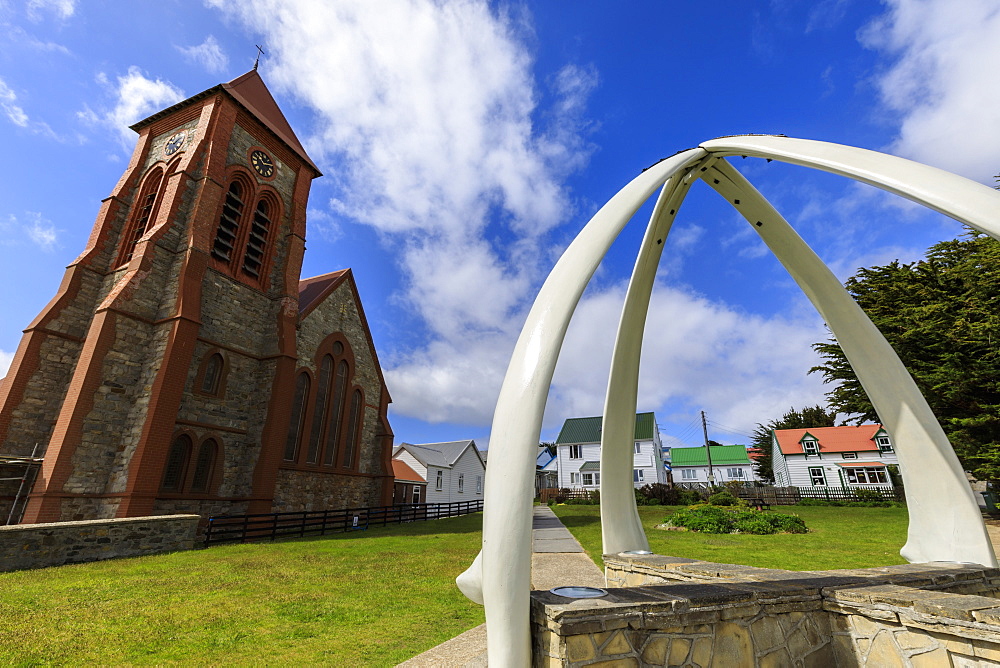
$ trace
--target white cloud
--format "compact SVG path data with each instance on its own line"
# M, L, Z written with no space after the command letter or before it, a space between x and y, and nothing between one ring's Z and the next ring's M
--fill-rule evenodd
M26 11L29 17L36 21L41 20L43 12L51 13L60 19L64 20L74 16L75 10L76 0L28 0L26 7Z
M13 360L15 353L0 350L0 379L5 377Z
M1000 59L1000 6L993 0L888 0L889 11L861 32L862 43L884 52L892 61L876 79L885 108L897 117L899 128L892 150L900 155L952 171L984 183L991 183L991 176L1000 171L997 157L1000 153L1000 90L993 70Z
M0 109L11 122L20 127L27 127L29 122L29 118L22 108L16 103L17 99L16 95L2 79L0 79Z
M25 231L32 242L48 252L54 248L58 240L58 233L53 224L39 213L35 212L27 212L28 220L24 227Z
M0 221L0 243L7 245L20 245L25 243L25 238L47 252L55 250L59 237L59 232L50 220L44 218L39 212L26 212L20 219L14 215L8 215L6 221Z
M225 71L229 63L228 57L223 50L213 35L209 35L202 44L188 47L176 47L189 61L202 65L209 73L220 74Z
M147 116L184 99L184 93L172 84L161 80L147 78L137 66L131 66L125 76L117 77L116 83L112 83L106 74L102 72L97 75L97 82L111 89L114 99L113 106L102 111L95 111L88 106L77 115L86 122L102 125L110 130L119 134L123 147L132 147L136 134L127 127Z

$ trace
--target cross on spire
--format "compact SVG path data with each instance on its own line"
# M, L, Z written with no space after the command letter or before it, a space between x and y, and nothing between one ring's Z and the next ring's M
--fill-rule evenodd
M266 55L263 49L260 45L255 45L258 51L253 68L255 72L258 68L259 60L261 55Z

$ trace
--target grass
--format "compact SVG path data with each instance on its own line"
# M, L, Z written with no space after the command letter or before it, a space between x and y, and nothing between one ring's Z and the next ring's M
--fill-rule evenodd
M653 528L681 506L640 506L638 510L653 553L725 563L791 570L820 570L871 567L907 563L898 553L906 539L908 516L905 508L862 508L803 506L775 506L773 511L799 515L805 522L810 531L805 534L747 535L741 534L718 535L694 532L665 531ZM599 506L573 505L557 505L552 509L598 565L603 565Z
M482 608L463 598L453 580L470 563L480 548L481 514L461 517L371 529L367 532L272 543L223 546L203 550L0 574L0 656L4 665L296 665L391 666L485 621Z

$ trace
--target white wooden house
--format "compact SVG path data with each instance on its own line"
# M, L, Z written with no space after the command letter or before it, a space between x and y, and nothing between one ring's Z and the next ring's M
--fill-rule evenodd
M704 446L684 447L673 447L671 453L671 466L674 483L694 487L705 487L724 484L728 482L753 482L757 480L747 448L743 445L719 445L710 447L712 465L709 468L708 457Z
M772 430L772 459L776 486L835 488L893 487L886 466L899 464L891 438L880 424L777 430Z
M392 459L403 462L426 482L423 503L449 503L482 499L485 475L485 463L473 440L440 443L418 444L401 443L394 450Z
M602 417L593 417L567 419L564 424L556 441L557 451L554 463L558 473L558 487L573 489L600 489L600 464ZM662 457L662 445L654 413L639 413L636 417L633 445L633 483L637 488L654 483L665 483L667 479Z

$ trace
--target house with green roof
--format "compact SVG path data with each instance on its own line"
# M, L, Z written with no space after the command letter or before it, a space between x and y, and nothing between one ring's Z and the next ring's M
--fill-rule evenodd
M741 445L710 446L712 469L715 484L723 484L730 481L751 482L757 480L746 446ZM673 447L671 453L671 466L675 483L686 484L693 486L709 486L709 472L708 457L704 445L694 447Z
M600 485L600 464L602 416L573 418L566 420L556 440L556 456L554 460L559 488L580 489L598 489ZM654 413L637 413L632 447L633 453L633 481L636 488L653 483L665 483L667 479L662 457L662 445Z

